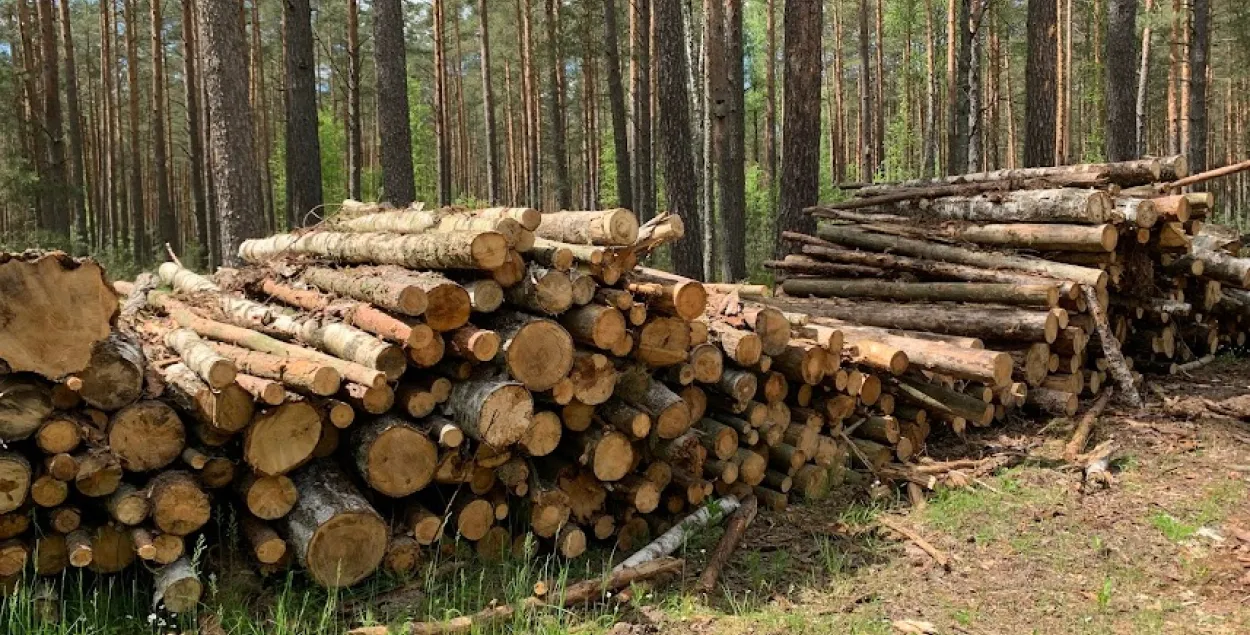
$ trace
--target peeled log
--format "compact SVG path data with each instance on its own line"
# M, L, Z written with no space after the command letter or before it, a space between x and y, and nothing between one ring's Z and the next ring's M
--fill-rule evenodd
M321 437L322 417L318 410L306 402L291 402L262 412L245 432L243 440L243 458L252 468L265 475L281 475L295 469L309 460Z
M482 317L482 325L497 332L503 340L501 355L511 376L532 391L549 390L568 374L573 362L573 340L567 331L554 321L517 312L499 312Z
M36 432L43 421L52 411L51 387L46 381L35 376L23 374L0 375L0 441L9 442L23 440Z
M398 498L414 493L422 489L432 480L438 457L438 451L427 435L411 424L395 416L384 416L355 428L352 432L352 449L357 468L371 488L387 496Z
M161 472L148 483L148 493L151 509L151 517L157 528L164 532L179 536L186 536L198 530L208 522L211 508L209 498L189 472L178 470Z
M141 401L120 410L110 418L108 429L108 446L119 458L127 471L142 472L156 470L166 467L179 457L186 443L186 432L183 424L174 409L160 401Z
M78 377L82 383L79 394L88 405L104 411L115 411L135 401L141 396L146 365L146 360L138 341L131 335L121 332L114 332L94 346L88 367Z
M819 238L841 245L874 251L889 253L991 269L1008 269L1061 280L1067 280L1101 288L1105 287L1108 277L1107 273L1101 270L994 252L978 251L956 246L894 236L870 233L858 228L848 226L822 225L818 231Z
M637 217L629 210L617 208L603 211L584 211L549 213L544 213L540 224L533 230L537 237L558 242L585 245L616 246L630 246L638 239L639 225Z
M95 345L109 336L119 309L117 297L106 282L104 270L92 260L75 260L60 252L33 256L0 254L0 317L0 365L7 366L10 372L33 372L53 380L84 371L88 367Z
M446 405L447 410L466 435L498 448L505 448L518 442L530 427L533 419L533 402L530 392L520 383L481 378L455 382Z
M294 478L300 494L298 502L286 519L288 539L302 565L317 582L328 587L350 586L369 576L377 569L385 555L389 534L386 523L350 483L350 479L331 460L320 460L299 471Z
M507 240L502 234L495 232L466 232L406 235L401 234L365 233L312 232L299 235L279 234L266 238L243 241L239 249L239 257L248 263L259 264L289 256L304 256L333 259L340 262L353 263L392 264L414 269L493 269L502 265L508 250Z
M941 334L1023 341L1053 342L1059 331L1058 318L1054 313L987 306L950 305L898 304L882 302L842 302L833 300L811 301L807 300L775 298L769 301L783 307L796 309L818 316L845 320L863 325L884 328L935 332Z

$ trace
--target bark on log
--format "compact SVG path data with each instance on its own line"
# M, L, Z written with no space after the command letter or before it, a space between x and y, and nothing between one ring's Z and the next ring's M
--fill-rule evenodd
M1081 225L1016 223L1012 224L993 224L963 227L950 230L948 234L959 240L977 244L1038 251L1115 252L1119 236L1117 228L1110 224L1087 226Z
M262 239L245 240L239 247L239 257L250 264L261 264L288 256L299 256L333 259L340 262L359 264L390 264L416 269L473 269L490 270L502 265L507 254L508 246L505 236L496 232L465 232L409 235L378 233L345 233L321 231L299 235L278 234Z
M226 435L241 431L250 424L254 413L254 403L251 396L241 386L232 383L219 391L214 391L186 366L178 362L164 369L165 393L170 402L202 424Z
M508 217L490 218L478 217L468 214L449 214L433 210L405 210L382 212L353 217L342 222L331 223L334 230L362 233L419 234L428 233L432 234L466 232L494 231L504 235L510 243L515 242L523 228L518 221Z
M146 359L137 339L132 335L120 331L112 333L93 347L90 361L86 369L76 376L82 383L77 392L86 403L92 407L109 412L117 410L137 400L142 394L144 376L146 369Z
M660 439L674 439L685 433L690 427L692 423L689 410L683 400L660 382L649 380L644 387L636 389L618 390L617 396L630 405L649 415L653 423L653 429Z
M363 331L408 347L425 346L434 335L432 327L414 320L406 320L392 316L368 304L349 300L336 299L331 296L307 289L298 289L268 278L260 283L259 292L267 299L271 298L300 309L337 318Z
M22 374L0 375L0 441L11 442L25 439L36 432L45 418L51 413L53 408L51 387L46 381L32 375Z
M337 369L323 364L314 359L296 358L257 351L227 344L213 343L212 346L215 351L233 362L240 371L254 376L275 380L297 391L320 396L328 396L338 393L342 383L342 377Z
M539 226L533 229L537 237L549 240L573 244L609 246L631 246L639 237L639 225L637 217L629 210L618 208L602 211L545 213Z
M446 405L447 410L466 435L498 448L505 448L519 441L531 425L533 417L533 400L528 390L520 383L481 378L455 383Z
M810 300L775 298L769 301L778 306L804 311L812 315L850 321L865 326L922 331L972 337L989 337L1017 341L1054 342L1059 331L1058 318L1054 313L986 306L906 304L902 305L883 302L844 302L829 300L814 301Z
M1104 288L1107 281L1107 273L1100 270L993 252L975 251L961 247L887 235L873 234L854 227L825 225L817 231L820 238L837 244L869 250L893 253L990 269L1006 269Z
M176 329L167 332L164 337L165 344L179 355L183 364L193 371L213 389L219 390L233 383L238 370L232 361L217 353L209 343L202 339L191 329Z
M560 318L560 323L578 343L596 347L602 350L610 351L626 334L626 320L619 310L606 306L595 304L589 304L564 313Z
M1100 190L1065 188L1064 189L1032 190L983 194L975 196L953 196L929 200L919 203L905 202L883 207L893 214L922 219L930 219L948 221L967 221L981 223L1005 222L1025 223L1029 222L1095 224L1107 223L1112 220L1113 204L1108 194Z
M1048 180L1060 184L1068 184L1078 187L1090 187L1105 183L1113 183L1122 187L1132 187L1159 182L1164 172L1164 165L1176 166L1168 169L1188 174L1183 155L1164 159L1144 159L1127 162L1010 169L909 181L891 184L875 184L857 190L856 196L865 197L886 194L905 188L974 183L1001 182L1008 186L1012 183L1038 179Z
M686 321L676 318L658 317L648 320L637 333L637 342L634 352L634 357L651 367L661 367L684 363L688 356L690 345L690 330Z
M309 267L300 274L301 281L325 291L371 304L380 308L415 317L423 315L428 307L428 299L425 290L403 278L392 278L366 268L346 269L333 269L318 267Z
M634 271L634 281L628 285L628 289L637 295L647 296L649 304L656 307L659 311L675 315L687 321L691 321L704 314L708 301L708 293L701 282L654 269L639 268Z
M558 315L569 309L573 303L573 291L569 276L563 272L537 266L531 263L527 267L519 283L504 290L505 297L510 304L519 309L550 315Z
M346 475L330 461L321 459L295 474L295 481L300 497L295 507L286 519L288 537L301 564L318 583L328 587L352 586L377 570L385 554L389 533L386 523L351 484Z
M162 608L174 614L190 612L197 608L203 591L203 586L190 560L184 557L157 570L155 574L153 607Z
M499 335L493 331L478 328L472 325L466 325L453 332L447 343L447 350L456 356L474 362L484 362L493 359L498 353L501 343Z
M490 313L496 311L502 306L504 299L502 286L496 281L483 279L468 281L461 286L469 295L472 311L479 313Z

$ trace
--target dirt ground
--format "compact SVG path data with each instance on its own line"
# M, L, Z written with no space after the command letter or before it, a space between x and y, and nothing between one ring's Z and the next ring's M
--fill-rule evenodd
M928 452L935 459L997 456L1009 465L962 488L934 493L922 508L912 507L892 490L869 502L837 500L795 506L783 513L763 513L722 579L722 591L707 598L665 590L639 599L633 608L615 617L612 633L882 633L1047 634L1250 633L1250 426L1238 417L1250 415L1250 360L1221 360L1189 376L1150 380L1147 411L1135 414L1113 405L1097 423L1091 445L1114 441L1113 482L1106 488L1082 487L1083 472L1058 459L1076 422L1023 420L936 443ZM916 532L949 558L949 570L905 539L879 527L881 513ZM692 579L701 569L700 554L714 545L715 535L688 549Z

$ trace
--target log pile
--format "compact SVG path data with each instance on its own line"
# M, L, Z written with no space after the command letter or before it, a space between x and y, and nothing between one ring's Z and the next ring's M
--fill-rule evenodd
M468 542L484 560L496 559L526 536L560 557L577 558L594 542L631 552L715 495L755 496L769 508L785 507L791 494L821 496L850 456L842 422L854 413L854 399L821 394L812 388L839 373L841 335L795 335L783 312L730 294L709 294L702 283L636 265L640 258L683 235L680 219L664 214L641 226L628 210L540 214L531 209L353 210L349 212L308 232L244 242L239 251L247 266L205 277L171 261L134 282L112 285L125 308L115 329L106 322L88 364L51 380L24 372L0 374L0 431L9 449L0 452L0 513L6 578L20 573L29 559L43 575L74 566L110 573L142 561L159 568L158 601L171 610L193 605L202 585L183 555L214 514L238 518L243 547L266 574L297 566L326 587L356 584L380 569L413 572L429 551ZM917 431L874 418L856 437L888 439ZM852 389L870 404L884 394L879 379L855 374Z
M1239 233L1204 222L1213 204L1211 193L1184 193L1171 185L1188 175L1183 156L1121 163L1003 171L858 188L848 201L808 209L820 222L815 234L785 233L791 255L765 264L779 276L778 296L757 301L781 310L796 327L812 336L837 331L845 338L844 357L852 371L881 376L892 405L961 434L967 425L986 426L1020 407L1066 417L1075 414L1080 397L1097 395L1113 383L1132 405L1140 405L1137 388L1143 372L1180 372L1224 347L1245 344L1242 322L1250 313L1250 260L1238 257ZM879 408L860 413L865 421L855 432L882 446L904 437ZM934 479L903 463L875 467L890 476L930 485Z

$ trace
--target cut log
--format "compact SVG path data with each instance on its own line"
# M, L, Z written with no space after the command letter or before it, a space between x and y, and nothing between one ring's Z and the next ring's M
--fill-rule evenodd
M624 390L618 389L618 394L625 402L651 416L654 431L660 439L674 439L686 432L692 423L689 410L683 400L676 394L658 381L648 381L645 386L638 389L631 388Z
M466 325L454 331L448 341L447 350L457 357L475 362L484 362L493 359L497 354L501 345L499 335L493 331L478 328L471 325Z
M373 387L352 383L347 383L338 394L339 399L349 404L354 408L370 414L382 414L389 411L395 403L395 391L388 386Z
M517 308L542 314L557 315L569 309L573 303L573 295L571 281L566 273L529 264L519 283L505 289L504 294L508 302Z
M365 233L373 232L399 234L429 234L483 231L496 231L508 238L510 242L515 240L523 228L519 222L511 218L502 217L494 218L477 217L470 214L449 214L433 210L411 210L387 211L357 216L331 224L335 230Z
M413 425L395 416L384 416L357 427L352 432L352 449L357 469L371 488L385 495L398 498L420 491L432 480L438 457L438 450L426 434Z
M753 372L730 369L722 373L721 377L716 383L708 386L713 390L734 400L739 403L747 402L755 395L758 387L758 379Z
M240 371L254 376L275 380L295 390L321 396L328 396L337 393L341 385L342 377L337 369L320 363L316 360L296 358L265 353L227 344L213 343L213 349L224 357L231 360Z
M1174 267L1187 267L1192 261L1200 261L1204 269L1203 275L1241 288L1250 287L1250 258L1237 258L1223 252L1208 250L1196 249L1191 253L1181 256L1174 261Z
M818 235L822 239L850 247L904 255L992 269L1006 269L1104 288L1108 278L1105 271L1043 260L983 251L976 251L957 246L947 245L925 241L870 233L857 228L845 226L826 225L819 228Z
M183 423L172 408L160 401L141 401L126 407L116 413L110 418L108 428L108 445L121 461L123 468L128 471L139 472L158 470L167 466L179 457L186 444L186 433Z
M141 396L146 363L142 348L134 336L121 332L114 332L93 347L90 361L86 369L76 376L82 385L77 391L82 399L93 408L111 412L134 402Z
M250 546L253 555L261 564L275 564L281 561L287 552L287 544L272 527L263 521L249 514L243 514L240 518L240 524L242 531Z
M121 481L123 471L121 462L116 455L109 451L103 450L91 450L83 454L75 456L79 468L74 478L76 489L85 496L97 498L109 495L116 491Z
M793 278L785 281L782 286L787 295L797 297L846 298L866 298L902 301L959 302L1004 304L1025 306L1054 307L1058 305L1059 289L1057 285L1022 285L972 282L968 283L946 283L938 282L916 283L869 280L841 280L818 278Z
M827 367L825 350L814 342L799 340L792 340L785 350L778 355L772 355L774 372L779 372L789 379L810 385L817 385L824 379Z
M93 559L93 552L90 533L83 529L77 529L68 533L65 538L67 555L69 565L78 568L84 568L89 566Z
M265 476L248 472L235 481L237 491L251 514L263 520L274 520L285 516L293 509L299 494L291 478L285 475L273 476Z
M503 303L504 299L502 286L493 280L480 279L466 282L461 286L469 295L472 311L479 313L490 313L498 310Z
M382 273L363 268L342 270L317 267L311 267L304 270L300 278L304 282L328 292L371 304L380 308L415 317L424 314L428 306L428 299L424 289L412 284L410 280L389 278Z
M188 558L184 557L157 570L155 574L153 607L162 608L174 614L192 612L198 607L203 590L203 586L194 567Z
M107 508L110 516L122 525L133 526L143 523L148 517L150 513L150 507L146 492L138 489L130 484L121 484L115 492L108 497Z
M180 362L164 368L163 374L166 389L165 394L174 405L197 421L223 434L233 434L249 426L254 413L254 403L252 397L241 386L232 383L219 391L214 391L195 373ZM136 412L152 412L155 402L139 402L149 404ZM178 419L171 409L169 414ZM138 437L140 444L143 437Z
M598 428L568 435L567 439L573 454L581 464L589 466L598 480L602 482L611 482L618 481L626 475L634 464L634 451L628 436L608 429Z
M591 303L598 288L598 282L592 276L577 270L573 270L568 273L572 289L572 303L576 306L583 306Z
M602 404L611 397L615 388L618 376L616 368L606 356L596 353L577 351L574 356L574 362L569 374L569 378L573 385L574 397L578 402L592 406Z
M53 410L51 386L45 381L32 375L22 374L0 374L0 441L7 442L23 440L36 432L44 420Z
M571 244L608 246L631 246L639 238L639 225L637 217L629 210L619 208L601 211L584 211L549 213L542 214L542 223L532 230L539 238Z
M536 238L533 246L528 254L531 259L543 265L562 271L568 271L572 266L575 260L573 251L568 245L559 242Z
M533 417L533 399L523 384L492 379L473 379L455 383L446 405L448 411L466 435L499 448L505 448L519 441L530 427Z
M554 321L517 312L499 312L484 317L481 325L497 332L502 340L501 357L511 376L532 391L549 390L569 374L573 361L573 339L566 330Z
M197 472L201 483L206 487L212 489L224 487L234 481L235 471L235 462L229 458L213 451L187 446L181 454L182 461Z
M117 297L107 283L101 266L90 260L76 260L59 251L46 254L0 255L0 315L4 316L4 327L0 331L0 361L11 373L33 372L51 380L86 371L96 344L110 336L119 309Z
M260 264L290 256L303 256L333 259L340 262L360 264L390 264L416 269L492 269L502 265L508 249L506 236L496 232L464 232L410 235L377 233L345 233L321 231L298 235L278 234L262 239L245 240L240 246L238 254L241 259L252 264Z
M20 455L14 452L0 451L0 514L11 512L19 508L27 498L33 477L31 467L28 461Z
M724 373L724 358L720 348L714 345L706 343L696 345L691 349L689 357L689 365L693 368L695 381L702 383L716 383Z
M179 536L186 536L198 530L208 522L210 515L210 501L207 495L190 473L178 470L161 472L148 483L148 495L151 508L151 516L155 526L163 532Z
M35 435L35 441L40 450L47 454L54 455L72 452L78 447L82 439L82 432L89 423L75 414L67 413L58 413L47 418L39 428Z
M389 533L386 523L350 483L348 477L330 461L320 460L297 472L295 482L300 494L298 502L286 519L287 535L301 564L318 583L328 587L351 586L376 571L385 554Z
M591 304L570 310L560 317L560 323L578 343L609 351L626 335L626 321L621 312L611 307L595 304Z
M634 357L651 367L661 367L684 363L688 357L690 345L690 329L685 320L674 318L659 317L648 320L637 333L637 344L634 351Z
M540 457L549 455L556 450L563 435L564 426L559 415L549 411L534 412L532 423L519 440L518 444L525 454L532 457Z
M709 324L709 337L721 347L727 357L742 366L749 367L757 364L763 351L763 343L761 338L757 333L743 329L736 328L729 324L713 319ZM787 343L789 329L787 324Z
M1057 391L1038 387L1030 389L1026 398L1026 403L1031 406L1050 414L1069 417L1075 415L1079 406L1079 397L1075 394Z
M637 295L645 296L649 304L662 312L673 315L689 322L704 314L708 301L708 293L701 282L654 269L640 268L635 271L634 280L626 287Z
M305 402L291 402L261 412L243 434L243 458L246 463L262 474L271 476L285 474L295 469L309 460L321 437L322 418L317 409Z
M282 384L276 381L244 374L235 376L235 383L253 397L254 401L261 404L271 406L278 405L286 401L287 397L286 391Z
M993 337L1006 340L1036 342L1054 342L1059 331L1058 318L1054 313L987 306L910 304L903 305L881 302L848 302L832 300L817 301L788 298L775 298L769 301L781 306L804 311L816 316L835 318L863 325L884 328L923 331L970 337Z
M193 371L212 388L219 390L234 382L237 370L233 362L216 352L211 345L202 339L191 329L174 329L165 334L164 343L180 355L182 363Z
M268 278L261 283L257 294L267 299L273 299L307 311L319 313L339 319L363 331L405 346L416 347L425 345L434 334L430 326L410 319L406 320L392 316L366 303L340 299L312 290L295 288Z

